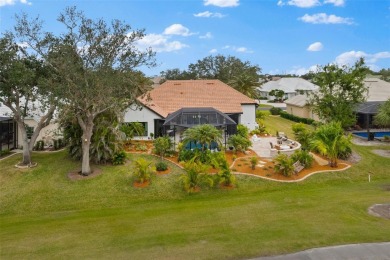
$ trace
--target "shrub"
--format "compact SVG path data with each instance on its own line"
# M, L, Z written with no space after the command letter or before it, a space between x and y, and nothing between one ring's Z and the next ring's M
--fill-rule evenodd
M37 141L34 147L34 150L39 151L45 150L44 149L44 144L43 140L39 140L41 141Z
M161 161L159 162L158 162L155 164L157 172L158 171L164 171L168 169L168 167L167 163L166 163L162 161Z
M6 150L1 150L0 153L0 157L3 156L5 156L11 153L9 149L4 149Z
M385 141L390 141L390 136L386 135L384 135L383 138Z
M196 161L192 160L188 162L183 166L186 172L186 173L181 176L181 179L183 183L184 190L188 192L189 193L196 192L200 187L200 186L204 184L210 187L212 187L214 182L212 178L206 173L209 167L209 166L203 164L199 162L194 162Z
M159 137L154 140L154 153L160 155L161 159L165 156L166 156L168 152L171 148L172 144L171 139L167 136L163 136L165 137Z
M124 151L118 151L120 152L116 152L113 156L112 161L113 165L123 165L125 163L127 156L126 152Z
M256 119L259 119L264 120L266 118L267 114L265 111L257 110L256 109L255 116L256 114Z
M284 111L281 111L280 114L281 117L288 119L295 122L302 123L310 125L314 124L315 120L314 120L310 118L304 118L293 115L288 113Z
M150 180L151 174L155 171L155 167L151 167L152 162L146 160L142 158L138 159L139 160L134 161L134 166L135 170L134 174L135 178L138 183L143 183Z
M291 158L294 162L299 161L304 167L305 168L309 168L312 166L314 159L310 154L308 151L304 150L298 150L293 153L295 154L292 154Z
M280 115L280 114L282 111L282 109L277 107L273 107L269 110L272 116L273 115Z
M255 168L259 161L259 158L255 156L253 158L252 156L250 160L251 164L252 170L255 170Z
M195 149L193 150L183 150L179 152L178 160L179 162L182 161L187 162L191 160L193 160L196 162L200 162L204 164L210 165L211 161L211 158L212 154L210 150L200 151L199 149Z
M240 135L231 135L228 140L228 145L232 147L236 151L241 151L243 152L247 150L252 144L250 140Z
M237 127L237 135L239 135L245 138L248 138L249 132L249 128L241 124L238 124Z
M147 146L145 144L137 143L135 146L135 150L138 151L147 151Z
M288 177L292 175L294 171L294 167L293 166L294 162L290 157L285 154L279 154L274 160L276 163L274 167L275 172L281 173L283 175Z

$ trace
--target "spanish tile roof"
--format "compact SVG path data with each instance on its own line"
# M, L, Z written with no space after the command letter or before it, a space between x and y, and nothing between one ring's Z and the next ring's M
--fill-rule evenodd
M149 93L138 98L141 103L153 111L165 118L171 113L185 107L212 107L224 113L243 113L241 104L257 104L254 100L246 96L224 83L218 80L168 80L160 86L150 91Z

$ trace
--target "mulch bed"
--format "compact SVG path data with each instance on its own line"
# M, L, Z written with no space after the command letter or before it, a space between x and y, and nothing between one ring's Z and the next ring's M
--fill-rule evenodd
M149 186L150 182L148 181L144 181L143 183L135 182L133 184L134 187L139 188L145 188Z
M259 161L265 162L262 164L258 164L255 168L255 170L252 170L250 162L250 158L258 155L253 150L249 150L245 152L247 153L239 152L235 153L236 159L233 164L234 153L231 151L226 151L225 155L228 162L233 172L251 174L261 177L271 179L278 181L299 181L316 172L328 171L326 172L344 170L350 166L350 163L340 160L338 162L338 167L334 168L327 165L323 166L314 161L312 167L308 169L304 169L300 172L289 177L287 177L279 173L275 173L273 169L275 164L271 159L267 158L267 159L259 157ZM178 165L182 165L182 163L179 163L177 156L171 157L164 158ZM208 173L217 173L218 169L211 168Z
M91 179L101 174L102 173L102 169L98 168L93 168L92 171L92 173L87 176L81 175L81 170L75 170L71 172L68 173L68 178L71 180L76 180Z

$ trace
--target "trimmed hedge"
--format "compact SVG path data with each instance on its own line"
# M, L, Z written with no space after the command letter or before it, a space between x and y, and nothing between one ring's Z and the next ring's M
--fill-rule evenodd
M315 120L308 118L304 118L293 115L288 113L284 111L281 111L280 114L280 116L284 118L295 122L302 123L306 124L311 125L315 124Z

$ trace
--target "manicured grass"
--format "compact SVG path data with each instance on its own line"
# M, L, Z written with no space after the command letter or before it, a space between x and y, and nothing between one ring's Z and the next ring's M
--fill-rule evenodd
M150 187L142 189L132 187L131 165L121 166L100 166L104 172L92 180L70 181L66 173L78 168L79 164L68 159L66 152L47 154L34 154L33 159L38 162L38 167L28 170L15 169L13 165L20 159L19 154L0 162L0 259L100 258L153 259L202 259L243 258L292 252L315 247L351 243L389 241L390 221L367 215L367 208L374 203L389 203L390 193L384 186L390 185L389 159L374 155L370 150L384 147L354 147L363 158L361 162L344 172L318 174L301 183L287 184L272 182L251 177L237 176L239 188L232 190L204 190L197 194L189 195L182 191L179 176L182 170L170 164L173 169L171 174L154 176ZM132 155L131 160L141 156L157 161L154 157L143 155ZM367 182L367 171L373 171L372 182Z
M282 132L283 132L289 137L294 138L294 135L292 130L291 127L295 122L293 122L287 119L286 119L279 116L268 115L264 121L265 126L266 124L267 129L270 133L271 134L275 136L277 131ZM314 129L311 125L305 125L310 129Z

